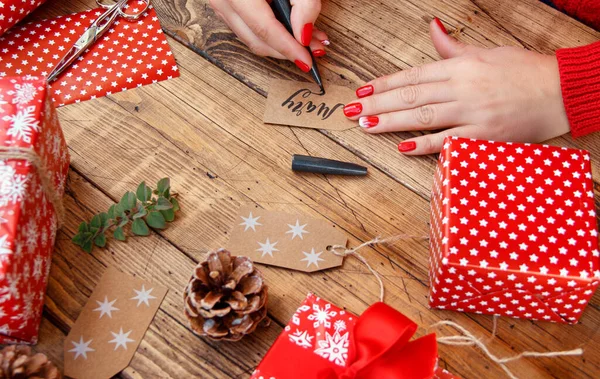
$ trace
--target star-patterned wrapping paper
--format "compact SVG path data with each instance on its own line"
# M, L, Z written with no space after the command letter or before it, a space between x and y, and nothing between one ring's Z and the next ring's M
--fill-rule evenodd
M110 266L103 275L66 338L64 347L65 375L79 379L106 379L112 377L127 367L135 353L167 292L166 288L121 272Z
M134 21L127 21L122 18L117 19L109 31L91 47L51 85L53 92L53 99L57 107L104 96L179 76L177 65L161 27L155 11L151 6L141 19ZM0 38L0 76L19 76L28 75L47 76L71 47L95 19L106 11L101 8L75 14L13 27ZM134 8L136 1L132 1L129 6Z
M317 271L342 265L343 258L327 250L327 246L346 246L347 236L332 224L322 220L310 218L304 215L289 214L284 212L270 211L246 205L239 210L228 244L228 250L235 255L247 256L255 262L309 272Z
M46 1L47 0L0 0L0 36L18 22L24 18L30 13Z
M41 173L29 162L23 159L0 159L0 344L11 343L36 343L43 308L44 298L58 224L57 215L52 204L42 186ZM69 153L44 79L33 77L21 78L0 78L0 144L4 147L15 147L33 150L45 164L49 181L59 196L63 196L69 164Z
M449 137L445 141L435 176L432 194L431 232L430 305L436 308L565 323L576 323L600 281L600 255L598 249L598 231L594 203L590 156L587 151L542 145L492 142Z

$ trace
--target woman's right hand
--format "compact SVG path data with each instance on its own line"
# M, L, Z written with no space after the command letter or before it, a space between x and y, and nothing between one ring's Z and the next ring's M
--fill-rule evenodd
M232 30L250 49L253 53L263 56L268 56L280 59L287 59L295 63L303 72L308 72L312 66L312 60L305 46L310 46L315 57L323 56L325 52L324 48L329 42L325 33L313 27L321 9L321 0L291 0L292 10L291 19L294 33L293 37L276 18L269 4L270 0L210 0L211 5L215 11L228 25Z

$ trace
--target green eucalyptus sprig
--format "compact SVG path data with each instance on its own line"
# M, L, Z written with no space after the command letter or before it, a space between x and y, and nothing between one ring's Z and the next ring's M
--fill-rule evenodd
M126 237L124 227L131 222L131 230L134 235L147 236L150 232L149 227L159 229L166 229L167 223L175 220L175 214L180 208L175 194L171 194L169 177L159 180L154 191L144 182L140 183L135 193L129 191L124 194L119 203L112 205L107 212L96 214L89 223L83 222L79 225L78 232L71 241L90 254L94 245L103 248L106 244L106 233L109 229L114 228L113 235L116 240L124 241Z

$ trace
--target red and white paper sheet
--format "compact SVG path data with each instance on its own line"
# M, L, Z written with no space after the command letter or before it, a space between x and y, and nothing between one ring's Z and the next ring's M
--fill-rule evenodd
M445 140L435 177L432 199L431 260L430 279L431 283L430 306L437 308L566 323L576 323L600 282L600 258L590 159L589 153L581 150L542 145L481 141L451 137Z
M179 76L178 67L162 30L154 9L150 8L139 20L130 22L123 19L117 19L110 30L85 53L52 84L54 102L56 107L104 96ZM101 8L75 14L13 27L0 38L0 77L9 76L47 76L93 21L106 10Z
M0 36L18 22L24 18L35 9L47 0L0 0Z

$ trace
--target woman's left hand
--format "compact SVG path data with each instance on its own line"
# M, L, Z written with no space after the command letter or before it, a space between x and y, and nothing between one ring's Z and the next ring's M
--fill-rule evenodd
M445 129L440 132L429 134L403 141L398 147L401 152L410 155L430 154L440 151L445 137L450 135L471 138L501 141L526 142L541 142L569 132L569 124L563 104L557 60L555 56L544 55L514 47L487 49L466 45L449 36L440 21L436 19L430 23L430 31L434 46L444 60L416 67L374 80L357 90L358 100L346 105L344 112L347 117L358 121L366 132L373 133Z

